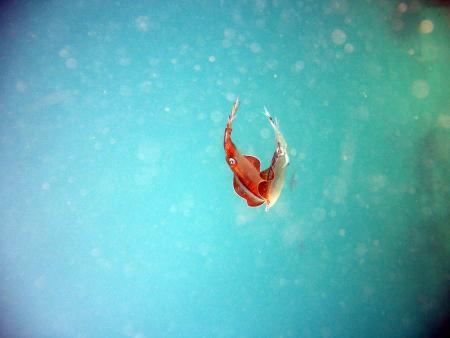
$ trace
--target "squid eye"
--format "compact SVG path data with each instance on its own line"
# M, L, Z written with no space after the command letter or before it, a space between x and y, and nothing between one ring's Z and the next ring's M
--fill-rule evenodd
M230 157L228 160L229 165L233 165L232 166L236 164L236 160L234 158Z

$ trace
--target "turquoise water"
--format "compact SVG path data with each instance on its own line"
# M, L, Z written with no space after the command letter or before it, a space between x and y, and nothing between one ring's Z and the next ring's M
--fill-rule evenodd
M445 2L393 1L222 1L48 1L3 3L0 12L0 180L0 328L2 337L324 337L436 337L448 330L450 255L450 182L449 15ZM274 134L263 113L264 105L279 121L287 142L290 159L285 190L273 209L250 208L233 192L232 175L224 159L223 132L233 102L238 94L242 102L234 123L233 140L242 153L257 155L266 169L275 149Z

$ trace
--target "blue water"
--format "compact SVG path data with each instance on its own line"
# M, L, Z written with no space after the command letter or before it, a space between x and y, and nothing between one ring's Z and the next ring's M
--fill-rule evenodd
M55 1L3 2L0 9L0 328L2 337L306 337L430 337L448 330L450 258L450 98L448 8L443 1L223 1ZM224 159L223 132L233 101L239 95L242 102L233 127L233 140L242 153L258 156L266 169L275 149L274 133L263 114L264 105L279 120L291 160L283 193L273 209L251 208L232 189L232 174Z

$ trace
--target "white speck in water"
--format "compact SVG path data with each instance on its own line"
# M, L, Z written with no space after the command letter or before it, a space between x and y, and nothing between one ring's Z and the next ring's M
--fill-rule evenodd
M419 99L423 99L427 97L429 93L430 89L430 88L428 84L425 80L416 80L412 83L411 87L411 91L414 96Z
M146 16L140 16L136 18L135 23L139 31L144 32L148 31L149 27L149 18Z
M222 46L225 48L230 48L232 46L232 42L228 39L224 39L222 42Z
M368 178L370 187L369 188L372 192L376 192L384 188L386 184L387 179L385 175L381 174L373 174L375 175L370 175Z
M70 69L74 69L77 68L77 63L76 59L72 58L68 58L65 63L66 67Z
M349 53L353 53L354 49L354 46L352 44L348 43L346 43L344 47L344 50L345 52L351 54Z
M133 338L146 338L145 334L141 333L142 332L138 332L134 334Z
M196 71L200 71L201 70L201 66L197 64L195 65L194 65L193 69Z
M235 219L235 223L240 226L246 224L250 222L254 219L255 216L246 209L244 209L241 207L240 211L237 212Z
M59 51L59 56L63 58L68 58L70 55L70 51L68 47L65 47Z
M344 161L348 161L350 159L348 155L345 153L344 152L341 156L341 159Z
M244 75L248 73L248 68L247 68L244 66L239 66L237 69L240 74L244 74Z
M344 228L340 228L339 230L339 234L342 238L343 237L346 235L346 230Z
M145 81L141 83L140 83L139 87L141 91L145 93L149 93L151 91L152 85L151 81Z
M230 39L234 37L235 35L235 30L231 28L225 28L224 31L224 37Z
M164 110L166 113L170 112L171 108L170 110L170 107L166 106L165 108L164 106Z
M159 159L160 159L161 153L161 146L156 142L152 140L148 140L144 141L139 145L136 153L136 157L140 160L151 164L156 164Z
M178 205L178 210L185 216L189 215L191 211L195 206L195 204L194 197L191 195L185 195L181 200Z
M211 157L214 157L218 155L219 151L219 149L215 146L210 144L210 145L207 146L204 152L205 152L205 154Z
M129 66L131 63L131 58L127 57L120 57L119 60L119 64L122 66Z
M361 257L365 255L366 254L368 250L366 244L362 243L358 243L355 250L356 254Z
M323 191L324 196L330 199L333 203L337 204L341 204L345 202L345 200L347 193L347 185L346 180L340 177L333 177L331 178L325 182L325 187Z
M135 333L135 331L132 323L127 323L123 326L122 330L122 334L127 337L133 337L133 336Z
M39 277L35 279L34 284L34 286L38 289L43 289L45 286L46 282L46 278L43 276L39 276Z
M260 53L262 50L261 46L258 43L254 42L250 44L250 50L254 53Z
M43 182L41 186L42 189L45 190L49 190L50 188L50 183L48 182Z
M134 274L135 270L134 266L130 263L127 263L123 265L122 270L124 274L126 277L130 277Z
M292 68L293 71L297 73L303 70L305 66L305 65L304 61L300 60L299 60L295 62Z
M321 336L324 338L328 338L332 336L332 330L328 327L322 327L321 329L320 327Z
M119 89L119 95L127 97L132 95L132 90L130 86L125 85L121 85Z
M266 20L262 18L258 19L255 22L256 28L257 26L260 30L261 29L266 27Z
M346 34L343 30L339 29L334 29L331 35L332 40L336 45L340 45L345 43L347 38Z
M26 91L27 88L25 83L24 82L19 80L20 81L17 81L16 85L16 89L18 92L22 92L22 93Z
M175 213L177 212L177 208L175 204L172 204L169 209L169 210L171 213Z
M441 113L438 117L437 122L437 126L441 128L448 129L450 129L450 115L442 114Z
M100 256L100 250L97 248L92 248L90 252L90 253L92 257L96 257L96 258Z
M287 245L291 245L296 242L300 241L302 238L301 229L301 225L299 224L295 224L287 227L282 231L282 237L283 243Z
M226 99L229 101L233 102L235 100L236 96L234 93L229 92L229 93L226 94Z
M208 61L212 63L216 61L216 57L212 55L210 57L209 55Z
M397 11L400 13L405 13L407 11L408 7L406 3L402 2L400 2L397 7Z
M315 222L320 222L324 220L326 216L326 212L325 209L321 208L315 208L313 211L312 216Z
M266 67L267 67L272 70L276 70L278 66L279 62L275 59L272 58L270 59L265 63Z
M260 136L264 139L268 139L270 137L271 133L269 129L267 128L262 128L260 131Z
M152 66L158 66L161 61L159 58L150 58L149 60L149 64ZM154 73L151 75L154 77L156 77L156 74Z
M363 294L365 298L371 298L375 292L375 289L373 287L369 286L368 286L367 285L363 287Z
M223 114L219 111L216 110L212 112L211 111L210 118L213 122L217 124L221 122L223 119Z
M286 279L282 277L280 279L279 277L278 283L279 287L283 287L287 285L287 279Z
M155 166L151 166L145 167L145 166L137 169L134 175L134 183L139 186L147 186L151 184L153 180L154 177L157 176L159 169Z
M405 328L411 329L409 328L411 328L412 320L410 317L402 317L401 322L402 322L402 326Z
M291 148L289 151L290 156L295 157L297 154L297 149L295 148Z
M239 40L238 44L240 45L246 42L247 40L246 36L245 35L241 33L241 34L238 35L238 42Z

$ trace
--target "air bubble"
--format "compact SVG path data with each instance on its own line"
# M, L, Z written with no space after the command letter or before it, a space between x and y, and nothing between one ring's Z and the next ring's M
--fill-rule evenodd
M295 62L293 66L293 71L295 72L299 72L303 70L305 66L305 65L304 61L300 60L299 60Z
M428 83L424 80L416 80L412 83L411 87L411 91L414 96L419 99L423 99L427 97L429 93L430 89Z
M77 67L77 63L76 59L72 58L70 58L66 60L65 64L67 68L72 69L78 68Z
M344 51L347 53L352 53L354 50L354 46L352 44L346 43L344 47Z
M260 53L262 50L261 46L257 43L255 42L250 44L250 48L253 53Z
M64 48L59 51L59 56L63 58L68 58L70 56L70 52L68 47L66 47Z
M434 28L433 22L430 20L426 19L421 21L419 27L419 31L423 34L428 34L432 32Z
M267 128L262 128L260 131L260 135L263 139L267 139L270 137L270 133L271 134L269 129Z
M148 31L149 27L149 18L146 16L140 16L136 18L135 23L139 31L144 32Z
M222 113L216 110L217 111L213 111L210 115L210 118L213 122L217 124L221 122L222 122L223 118Z
M402 2L400 2L397 7L397 11L400 13L405 13L407 11L408 7L406 3Z
M333 42L337 45L341 45L345 43L347 37L345 32L340 29L336 29L332 32L331 37Z

